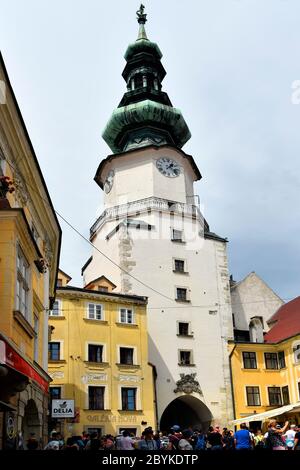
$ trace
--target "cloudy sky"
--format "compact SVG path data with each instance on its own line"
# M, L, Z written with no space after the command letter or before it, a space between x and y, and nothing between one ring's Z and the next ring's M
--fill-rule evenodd
M299 241L300 223L299 190L300 184L300 95L297 90L300 78L300 0L189 0L177 2L169 0L144 0L148 15L147 30L149 38L158 43L163 53L163 63L168 73L163 85L174 105L181 108L193 136L183 149L194 156L203 177L196 189L211 230L229 238L230 270L238 280L254 269L285 300L299 295L300 261ZM110 151L101 137L102 130L125 90L125 83L120 75L125 63L123 56L127 46L137 35L135 12L139 5L138 0L14 0L0 0L1 27L0 32L0 45L12 84L56 209L87 237L101 205L103 193L93 180L98 164ZM63 232L61 267L71 275L75 284L81 285L80 269L90 255L90 246L61 221Z

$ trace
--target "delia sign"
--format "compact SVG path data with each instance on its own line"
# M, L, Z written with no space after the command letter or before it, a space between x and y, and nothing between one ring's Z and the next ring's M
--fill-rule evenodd
M74 400L65 400L61 399L63 400L52 400L52 418L74 418L75 414L74 405Z

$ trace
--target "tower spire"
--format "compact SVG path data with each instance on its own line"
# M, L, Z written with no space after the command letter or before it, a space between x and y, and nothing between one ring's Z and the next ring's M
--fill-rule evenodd
M144 13L145 7L143 4L141 4L139 10L136 12L137 16L137 20L140 26L139 27L139 31L137 40L148 40L145 28L145 24L147 20L147 15L148 14Z

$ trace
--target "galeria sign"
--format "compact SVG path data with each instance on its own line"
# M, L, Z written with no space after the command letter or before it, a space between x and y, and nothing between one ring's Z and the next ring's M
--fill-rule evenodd
M60 418L73 418L75 415L74 400L66 400L62 399L60 400L52 400L52 413L51 415L53 419L53 417Z

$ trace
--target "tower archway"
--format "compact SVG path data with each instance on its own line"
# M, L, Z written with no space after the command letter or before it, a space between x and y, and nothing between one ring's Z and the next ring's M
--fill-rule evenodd
M36 404L34 400L30 399L27 403L25 407L22 428L24 441L25 445L31 434L33 433L38 440L42 435L42 426L39 417L38 409Z
M208 407L199 399L190 395L184 395L173 400L165 409L161 417L160 424L160 431L167 431L174 425L179 425L182 429L191 427L200 429L206 431L210 425L213 417Z

